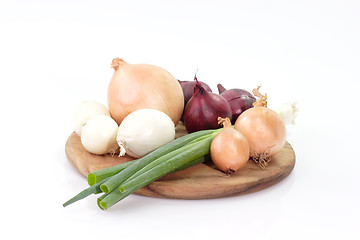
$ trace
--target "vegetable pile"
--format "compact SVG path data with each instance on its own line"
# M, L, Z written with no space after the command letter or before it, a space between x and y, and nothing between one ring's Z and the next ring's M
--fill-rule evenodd
M81 192L77 195L62 205L66 206L92 194L102 192L105 194L98 198L98 204L100 208L105 210L130 194L152 182L169 173L183 169L197 164L203 162L210 151L210 147L212 140L220 130L203 130L178 138L170 143L157 149L144 157L136 160L90 173L88 176L88 182L90 187Z
M166 70L157 66L145 64L129 64L121 59L117 58L112 61L111 65L115 71L108 87L108 110L103 104L93 101L84 101L77 109L73 118L75 132L81 137L81 142L85 149L91 153L100 155L109 154L122 156L126 154L137 159L90 173L87 178L89 187L78 194L63 204L64 207L93 194L103 193L97 200L99 208L105 210L126 197L143 187L167 174L187 168L211 159L217 168L230 176L245 166L250 159L256 162L261 168L265 168L273 156L283 148L286 140L286 128L281 115L267 107L267 95L260 94L259 87L253 90L253 94L243 89L234 89L226 90L221 84L217 85L219 94L213 93L210 87L204 82L198 81L196 74L193 81L183 81L177 80ZM179 138L175 139L175 128L179 120L183 121L188 134Z

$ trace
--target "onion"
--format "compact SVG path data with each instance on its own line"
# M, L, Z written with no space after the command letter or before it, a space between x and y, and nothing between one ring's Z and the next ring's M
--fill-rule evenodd
M118 128L117 124L111 117L103 115L98 115L90 119L83 128L81 136L81 142L85 149L90 152L94 154L101 155L108 153L115 153L118 148L119 148L116 141L116 137Z
M215 165L222 171L228 174L230 174L236 171L245 166L248 161L249 157L249 145L247 139L238 131L233 128L231 124L230 119L219 118L219 124L223 124L224 128L213 140L211 144L210 149L211 158Z
M227 118L231 119L231 109L229 103L221 96L217 94L210 92L206 91L200 84L195 76L196 83L194 89L194 93L185 108L184 115L184 124L188 132L191 133L197 131L209 129L215 129L220 127L218 124L218 117Z
M73 117L73 123L74 129L77 135L81 137L81 132L83 127L87 122L89 120L93 117L99 115L103 115L110 116L109 110L102 104L98 102L94 101L83 101L77 108Z
M141 109L133 112L126 117L121 123L118 129L117 138L117 142L120 147L120 156L124 156L126 152L130 156L137 158L144 156L159 147L175 139L175 126L174 124L168 115L160 111L153 109Z
M232 112L232 124L234 124L239 115L246 110L252 107L252 105L256 100L256 98L249 92L245 90L241 89L233 89L227 90L220 84L217 85L219 93L222 97L223 97L229 102Z
M181 87L184 87L182 86L188 82L189 81L185 81L179 80L178 81Z
M112 67L116 70L108 86L108 104L110 113L113 119L119 124L121 123L126 116L136 110L146 108L156 109L165 113L171 118L175 125L177 124L182 114L184 106L184 99L182 89L179 83L169 72L162 68L157 66L145 64L129 64L121 59L117 58L112 61Z
M276 112L268 108L267 107L267 94L263 95L259 93L259 87L253 90L255 96L260 97L254 104L254 107L247 110L239 116L235 123L234 128L239 131L245 136L249 143L250 151L250 157L262 167L265 167L271 159L271 157L278 153L284 146L286 139L286 129L284 123Z
M212 92L211 88L205 83L201 81L196 81L194 78L194 81L179 81L179 82L182 87L183 92L184 96L184 101L185 105L184 105L185 107L187 103L193 95L194 93L194 88L197 83L205 89L206 91L211 92ZM196 76L195 77L196 79Z
M196 74L194 80L195 81L182 81L178 80L182 88L184 96L184 106L185 106L193 95L194 93L194 88L197 82L196 80ZM212 92L211 88L205 83L200 81L198 81L198 82L203 88L209 92ZM181 118L182 121L184 121L183 117L184 113L183 111L183 114Z

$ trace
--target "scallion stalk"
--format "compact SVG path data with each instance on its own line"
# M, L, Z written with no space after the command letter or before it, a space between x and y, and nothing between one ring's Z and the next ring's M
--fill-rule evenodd
M187 145L190 142L195 141L200 138L204 137L212 133L217 130L203 130L190 134L180 137L169 143L155 150L142 158L138 159L132 164L125 169L116 174L101 185L101 190L106 193L110 192L114 189L118 187L119 185L125 181L136 172L149 164L154 165L153 162L163 158L168 154L173 154L173 151ZM106 173L108 171L102 171Z
M221 129L214 130L205 130L192 133L179 138L155 150L142 158L97 171L93 172L88 175L88 182L90 187L84 190L63 204L64 207L88 196L93 193L106 192L96 200L100 208L105 210L132 193L167 174L187 168L195 165L204 162L210 151L210 146L213 139Z
M205 160L204 156L210 153L210 145L212 140L216 135L219 131L215 131L215 133L211 134L206 138L198 142L190 144L184 146L179 149L173 151L175 154L170 154L167 159L164 155L161 161L154 166L149 167L147 166L143 168L139 171L133 175L127 180L118 188L116 188L107 195L99 200L98 203L101 209L107 209L122 199L141 188L169 173L172 172L180 167L190 163L194 161L199 160L197 163L203 162Z
M103 180L89 187L82 191L72 198L67 201L63 204L63 207L65 207L88 196L92 194L98 193L101 192L100 186L104 181L105 183L106 179L103 179Z

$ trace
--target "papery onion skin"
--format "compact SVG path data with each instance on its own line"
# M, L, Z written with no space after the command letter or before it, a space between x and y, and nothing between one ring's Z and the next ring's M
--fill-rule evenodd
M247 140L243 134L231 127L230 119L229 121L229 126L225 126L223 130L214 138L211 144L210 150L211 158L215 165L222 171L228 174L235 172L244 167L247 163L249 159L249 145Z
M155 109L166 113L176 125L181 117L184 107L184 99L182 89L178 81L166 70L158 66L147 64L129 64L118 58L113 60L112 66L115 70L115 71L108 87L108 105L111 116L119 125L126 116L136 110L147 108Z
M245 136L248 141L250 149L250 157L257 158L266 157L270 157L278 153L283 147L286 141L286 129L284 123L276 112L266 107L256 106L249 109L242 113L238 118L235 123L234 128L239 131Z

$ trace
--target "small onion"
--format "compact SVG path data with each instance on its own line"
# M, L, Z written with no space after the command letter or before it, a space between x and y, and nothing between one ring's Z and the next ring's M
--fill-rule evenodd
M120 147L120 156L122 156L126 153L131 156L137 158L144 156L159 147L175 139L175 126L170 117L166 114L155 109L141 109L133 112L126 117L121 123L118 129L117 138L117 142Z
M81 132L83 127L87 122L89 120L93 117L99 115L103 115L110 116L109 110L102 104L96 101L83 101L77 108L73 117L73 123L74 129L77 135L81 137Z
M226 118L226 119L219 118L219 123L222 123L224 125L224 129L214 138L211 144L210 150L211 158L215 165L222 171L228 174L230 174L240 169L245 166L248 161L249 157L249 145L247 140L243 134L233 128L231 124L230 119Z
M259 87L254 90L254 94L260 98L254 103L254 107L247 110L239 116L235 123L234 128L239 131L245 136L249 143L250 151L250 157L262 167L265 167L271 159L271 157L278 153L283 147L286 141L286 129L284 123L276 112L268 108L266 100L268 95L261 95L258 91Z
M85 149L90 152L94 154L101 155L109 153L115 153L118 148L119 148L116 141L116 137L118 128L117 124L111 117L103 115L99 115L90 119L83 128L81 136L81 142Z

